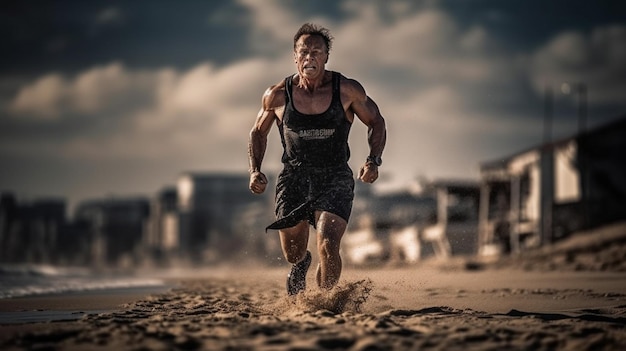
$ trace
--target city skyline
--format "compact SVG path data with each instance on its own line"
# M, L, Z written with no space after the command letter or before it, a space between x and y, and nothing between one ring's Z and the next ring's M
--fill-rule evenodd
M626 6L617 1L555 1L545 4L539 1L483 1L468 3L460 1L337 1L299 2L242 0L238 1L157 2L67 1L55 2L35 1L1 5L6 52L0 60L0 189L27 198L63 196L74 206L78 201L106 196L151 195L176 182L178 176L187 171L239 173L247 170L247 137L265 89L296 70L292 61L292 35L303 22L312 21L328 27L336 40L327 66L361 82L387 119L389 138L382 169L388 183L403 184L421 175L430 178L477 178L479 163L506 156L543 142L544 89L549 82L554 90L553 138L567 137L577 133L577 95L566 84L586 83L588 90L588 128L593 128L623 116L626 111L626 55L622 43L626 41ZM366 130L356 122L351 133L352 165L355 170L367 155ZM272 131L264 169L275 173L280 167L280 140Z

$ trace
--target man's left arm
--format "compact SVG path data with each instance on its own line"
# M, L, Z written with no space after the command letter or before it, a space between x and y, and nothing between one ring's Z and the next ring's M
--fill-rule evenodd
M368 128L368 142L370 149L370 156L377 157L382 157L383 152L386 142L386 126L385 121L374 101L368 97L365 103L365 108L369 113L362 114L356 113L359 118ZM365 115L362 119L361 115Z
M378 177L378 168L386 142L386 123L377 105L365 92L362 86L357 81L352 81L353 85L351 90L353 99L351 104L351 108L357 116L368 128L368 141L370 152L368 159L359 171L359 179L368 183L373 183Z

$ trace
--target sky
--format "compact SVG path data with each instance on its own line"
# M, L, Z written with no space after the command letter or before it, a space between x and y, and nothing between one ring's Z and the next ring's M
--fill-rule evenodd
M544 108L546 87L553 89L552 139L566 138L578 132L576 85L584 83L588 92L587 129L604 125L626 114L626 6L622 1L544 0L303 1L269 0L162 1L164 0L3 1L0 7L0 156L0 191L10 191L25 201L51 197L65 197L71 206L88 199L110 197L153 196L164 187L174 185L183 172L211 172L246 173L248 136L266 88L296 72L293 60L293 36L302 23L313 22L329 28L335 39L327 67L359 81L379 107L387 123L388 136L378 188L402 188L417 179L478 179L480 165L541 144L544 139ZM355 173L368 154L366 128L358 121L352 126L350 163ZM281 143L275 127L271 133L262 170L272 174L280 170Z

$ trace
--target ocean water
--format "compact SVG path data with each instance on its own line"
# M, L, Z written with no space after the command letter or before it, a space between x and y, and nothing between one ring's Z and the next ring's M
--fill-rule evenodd
M165 282L161 279L138 276L126 273L103 273L80 267L58 267L47 265L34 265L30 264L16 265L4 265L0 266L0 299L19 297L49 295L84 292L94 292L111 290L159 287L165 286Z

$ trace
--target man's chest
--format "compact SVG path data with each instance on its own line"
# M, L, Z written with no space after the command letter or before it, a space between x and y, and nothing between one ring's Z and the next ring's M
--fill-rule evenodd
M332 102L332 91L331 87L316 90L315 92L308 92L296 87L294 87L292 95L294 108L299 112L305 114L321 114L328 110Z

